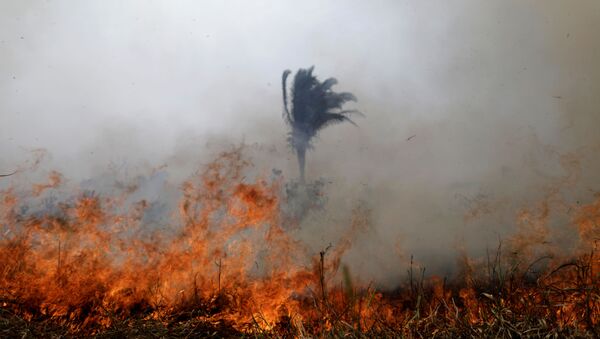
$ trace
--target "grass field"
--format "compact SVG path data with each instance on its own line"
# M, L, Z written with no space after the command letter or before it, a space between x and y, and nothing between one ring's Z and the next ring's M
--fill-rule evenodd
M0 212L3 236L0 240L0 337L30 338L95 337L102 338L131 337L403 337L417 338L449 337L598 337L600 333L600 262L596 252L600 229L600 200L578 206L571 219L572 227L579 233L579 245L570 253L539 253L529 249L540 239L531 234L544 234L543 228L526 229L504 241L482 258L458 255L455 275L447 277L427 275L422 267L411 261L406 267L406 279L399 282L395 290L379 290L375 284L366 285L342 263L342 257L364 220L358 211L338 243L313 255L281 226L280 202L281 182L264 180L249 183L242 180L245 163L235 151L223 154L201 174L185 183L179 207L180 230L167 238L161 230L142 236L144 201L134 204L132 210L116 213L114 206L122 202L119 198L85 194L55 204L39 213L31 213L23 208L24 200L13 190L3 191Z

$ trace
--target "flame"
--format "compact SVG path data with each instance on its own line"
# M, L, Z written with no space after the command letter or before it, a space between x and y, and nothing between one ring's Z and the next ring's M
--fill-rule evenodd
M237 331L245 333L256 332L303 337L329 333L348 333L410 335L426 332L430 335L459 336L469 329L472 335L486 336L485 329L525 334L520 326L536 319L540 331L550 328L549 322L569 331L595 331L600 324L599 259L595 251L600 232L600 198L586 205L577 206L572 223L579 232L580 240L577 252L566 258L555 258L532 280L531 266L520 264L540 253L530 249L532 244L546 241L551 204L547 202L519 214L517 234L506 242L506 256L499 249L496 259L484 261L463 256L460 264L462 274L452 281L439 277L410 277L410 281L391 292L380 291L373 285L357 285L347 267L338 275L344 253L351 247L355 233L368 230L370 212L362 206L354 211L349 229L332 248L315 254L284 230L280 196L282 179L245 181L244 172L250 164L238 149L222 154L201 173L182 184L178 211L168 225L150 230L144 222L144 215L150 204L142 199L125 212L123 207L126 196L103 196L85 192L59 202L40 213L30 213L22 209L29 203L28 196L12 187L1 192L0 207L0 308L29 321L49 319L75 333L94 334L132 318L168 324L190 319L211 324L228 324ZM62 176L52 171L47 184L34 184L28 195L35 197L62 184Z

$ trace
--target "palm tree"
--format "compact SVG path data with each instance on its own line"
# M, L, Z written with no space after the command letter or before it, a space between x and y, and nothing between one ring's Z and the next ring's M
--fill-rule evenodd
M284 109L284 119L291 127L291 132L288 140L291 146L296 152L300 174L300 181L304 183L305 162L306 150L311 148L311 139L322 129L330 125L346 121L356 125L347 115L355 113L362 114L356 110L342 110L342 106L349 101L356 101L355 95L347 92L337 93L330 88L338 82L335 78L329 78L321 82L312 74L314 66L307 69L299 69L294 78L291 90L291 112L288 108L288 101L286 85L287 79L291 72L290 70L284 70L282 77L282 85Z

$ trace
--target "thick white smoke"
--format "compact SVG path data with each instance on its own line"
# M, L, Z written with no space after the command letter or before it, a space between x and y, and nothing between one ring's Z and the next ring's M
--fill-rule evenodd
M315 249L326 247L345 228L351 210L359 205L370 209L371 230L364 233L346 259L365 278L393 283L406 269L395 254L397 246L436 272L449 271L457 246L480 251L510 230L518 208L547 194L545 189L569 174L559 163L560 154L573 153L581 162L582 174L577 186L566 193L568 199L587 199L597 187L600 104L600 4L596 1L487 1L443 1L251 1L3 1L0 6L0 174L9 172L32 157L31 151L42 147L51 156L42 163L44 170L56 169L74 183L98 176L110 169L126 170L132 176L163 166L174 184L208 161L212 153L242 142L252 145L249 152L259 170L282 169L286 179L298 176L294 156L287 146L279 83L282 70L313 66L321 79L333 76L339 80L336 90L353 92L367 118L358 120L359 128L343 124L323 131L307 158L307 179L326 178L331 212L327 220L311 220L305 225ZM476 207L480 212L475 221L465 222L465 215Z

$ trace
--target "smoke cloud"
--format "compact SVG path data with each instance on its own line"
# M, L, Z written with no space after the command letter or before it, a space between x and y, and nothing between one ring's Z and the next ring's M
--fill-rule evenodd
M390 286L403 277L410 254L431 271L445 274L451 271L458 248L479 254L515 229L515 216L522 207L544 198L557 186L565 200L587 200L598 190L600 127L600 3L596 1L458 1L303 1L174 1L4 1L0 6L0 174L12 172L44 149L48 155L41 163L43 175L58 170L67 181L78 183L114 171L126 176L147 175L163 169L169 176L157 175L159 181L180 182L219 151L244 143L258 173L280 169L287 180L298 176L294 155L287 145L280 86L281 71L315 66L315 74L322 80L334 76L340 81L335 90L353 92L359 100L353 106L367 117L357 118L358 128L346 123L323 130L307 158L307 180L323 178L328 196L328 213L309 216L299 234L317 251L337 241L357 208L368 216L369 228L357 235L345 262L364 279ZM151 180L146 193L162 200L160 185Z

